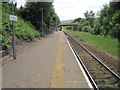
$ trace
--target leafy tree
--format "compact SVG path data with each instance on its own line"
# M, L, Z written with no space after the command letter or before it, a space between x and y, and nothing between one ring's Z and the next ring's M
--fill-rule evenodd
M44 33L48 33L50 29L54 29L52 28L56 26L55 25L60 23L59 17L57 16L53 7L52 2L27 2L24 8L22 6L18 12L18 14L27 21L29 21L35 26L37 30L41 32L42 24L42 8L43 10L43 19L44 25L43 23L44 29Z
M91 33L97 35L101 34L101 28L99 27L101 27L99 22L99 18L96 18L94 22L94 24L93 33Z
M117 10L113 16L112 19L112 23L115 24L115 23L120 24L120 10Z
M111 29L109 34L113 37L116 38L118 38L119 42L120 40L120 10L117 10L114 15L113 14L112 21L111 20L110 24L112 27L112 29Z
M82 18L78 18L73 21L75 22L80 22Z
M109 35L114 38L118 38L119 42L120 40L120 6L119 8L120 2L111 2L108 4L103 5L103 8L96 14L98 15L95 19L95 13L91 10L92 11L87 11L84 13L85 19L83 18L78 18L74 20L74 22L79 24L78 29L78 31L89 32L92 34L99 35L104 35L106 37L108 35ZM74 31L77 28L73 28Z
M9 20L9 16L11 13L11 3L2 3L2 33L0 37L1 39L2 37L2 49L5 50L11 47L12 45L12 26L10 21ZM18 17L18 21L16 22L14 22L15 27L14 31L15 29L15 33L17 40L20 39L21 41L25 40L23 41L27 41L29 42L33 40L33 38L38 37L39 35L39 34L35 29L35 28L30 22L26 22L21 18L18 16L17 19ZM16 11L15 12L16 14Z
M74 26L73 29L74 31L78 31L78 26Z
M95 16L95 12L94 14L93 10L90 10L90 12L86 11L86 13L84 13L85 18L88 22L89 21L91 27L93 27L93 23Z

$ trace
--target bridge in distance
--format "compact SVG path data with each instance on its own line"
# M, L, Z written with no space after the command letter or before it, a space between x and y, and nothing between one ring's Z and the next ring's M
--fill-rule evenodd
M73 26L78 26L78 24L76 23L67 23L65 24L60 24L59 23L58 28L61 27Z
M68 23L64 24L60 24L56 27L61 29L60 30L61 32L62 28L63 27L67 27L78 26L78 24L76 23Z

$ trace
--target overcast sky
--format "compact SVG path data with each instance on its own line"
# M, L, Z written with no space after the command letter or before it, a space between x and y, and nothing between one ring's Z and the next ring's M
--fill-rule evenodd
M88 11L93 10L95 12L100 11L103 6L103 4L107 4L111 1L109 0L55 0L54 4L53 2L55 9L55 10L57 14L60 18L61 20L65 20L74 19L80 17L84 17L84 13L86 12L87 9Z
M87 9L88 11L93 10L95 12L100 11L98 10L102 10L101 9L105 3L106 4L107 4L111 1L109 0L54 0L54 3L53 4L56 12L60 19L61 20L69 20L74 19L80 17L84 17L84 13L86 12ZM19 1L18 7L21 7L19 6L24 5L25 1L23 0L17 0L18 3Z

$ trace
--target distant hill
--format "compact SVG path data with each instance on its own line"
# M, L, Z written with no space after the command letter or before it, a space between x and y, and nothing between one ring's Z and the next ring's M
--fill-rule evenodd
M64 23L62 24L68 23L70 23L75 20L65 20L60 22Z

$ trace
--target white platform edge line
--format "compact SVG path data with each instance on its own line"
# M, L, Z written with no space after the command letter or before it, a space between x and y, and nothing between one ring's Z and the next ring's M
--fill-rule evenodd
M72 48L66 36L65 37L70 48L78 64L80 69L81 69L87 82L89 87L92 88L93 88L93 87L86 74L84 70L79 61Z

